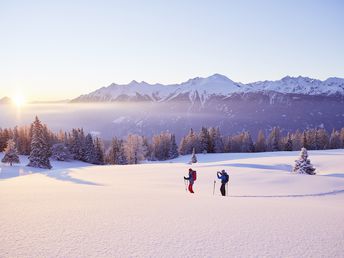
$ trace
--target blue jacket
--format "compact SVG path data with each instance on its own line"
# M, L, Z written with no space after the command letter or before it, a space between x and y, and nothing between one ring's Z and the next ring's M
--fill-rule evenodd
M217 172L217 176L219 180L220 178L222 184L223 183L227 183L228 181L227 182L227 177L229 177L229 175L225 172L221 173L223 172Z
M185 180L189 180L190 185L191 184L195 183L194 182L192 174L193 171L190 171L189 173L189 177L184 177Z

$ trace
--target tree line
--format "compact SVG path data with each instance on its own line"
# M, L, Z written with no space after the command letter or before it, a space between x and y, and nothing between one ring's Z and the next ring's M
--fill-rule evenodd
M303 147L309 150L318 150L344 148L344 128L337 130L333 129L331 133L327 132L324 128L315 128L302 131L289 132L284 136L279 127L273 127L270 133L266 135L261 129L254 142L249 131L245 131L231 135L223 136L218 127L202 127L198 133L192 129L183 137L178 145L174 134L169 132L162 132L149 139L144 136L129 134L125 140L115 137L109 142L104 142L98 135L86 134L82 128L75 128L70 131L60 131L56 133L52 131L36 117L35 121L29 126L18 126L11 128L0 129L0 152L11 149L11 156L13 152L23 155L29 155L30 165L36 167L50 168L49 158L62 161L71 160L78 160L93 164L136 164L144 160L166 160L175 158L181 155L191 154L193 150L197 153L255 152L276 151L288 151L299 150Z

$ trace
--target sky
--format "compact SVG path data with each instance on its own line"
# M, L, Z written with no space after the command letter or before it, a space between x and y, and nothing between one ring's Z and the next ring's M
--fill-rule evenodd
M113 83L127 83L133 80L155 83L178 83L197 76L205 77L217 73L223 74L235 81L244 83L262 80L277 80L287 75L294 76L306 76L319 79L325 79L329 77L344 77L344 0L298 0L280 1L276 0L228 1L213 0L137 1L126 0L122 1L90 1L84 0L34 1L0 0L0 98L6 96L23 95L28 100L51 100L70 99Z

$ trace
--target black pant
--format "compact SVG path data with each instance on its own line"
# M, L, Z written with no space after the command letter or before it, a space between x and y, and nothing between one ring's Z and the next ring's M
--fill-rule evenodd
M225 186L226 188L226 183L221 183L220 191L221 191L222 196L226 196L226 191Z

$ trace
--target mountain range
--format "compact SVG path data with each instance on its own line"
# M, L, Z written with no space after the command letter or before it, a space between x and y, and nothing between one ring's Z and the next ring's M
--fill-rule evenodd
M333 77L323 81L306 77L294 77L286 76L280 80L272 81L262 81L246 84L235 82L223 75L215 74L206 78L197 77L182 83L166 85L160 84L150 84L143 81L141 82L133 81L128 84L120 85L114 83L106 87L101 88L88 94L82 95L72 100L72 102L105 102L128 101L142 101L161 102L181 100L189 100L192 102L199 100L203 105L213 97L220 97L227 98L234 94L257 93L268 93L295 94L313 96L344 96L344 79Z
M206 78L197 77L182 83L167 85L133 81L126 85L113 84L99 89L88 94L82 95L72 100L73 103L116 103L120 105L110 105L112 122L105 125L101 128L107 127L120 136L125 136L128 132L149 135L162 131L169 130L176 133L179 137L190 128L198 129L202 126L218 126L224 134L230 134L248 130L255 136L260 128L268 132L275 126L279 126L284 132L317 127L323 127L328 130L344 127L344 79L333 77L323 81L306 77L293 77L287 76L277 81L263 81L245 84L233 81L225 76L219 74L215 74Z

